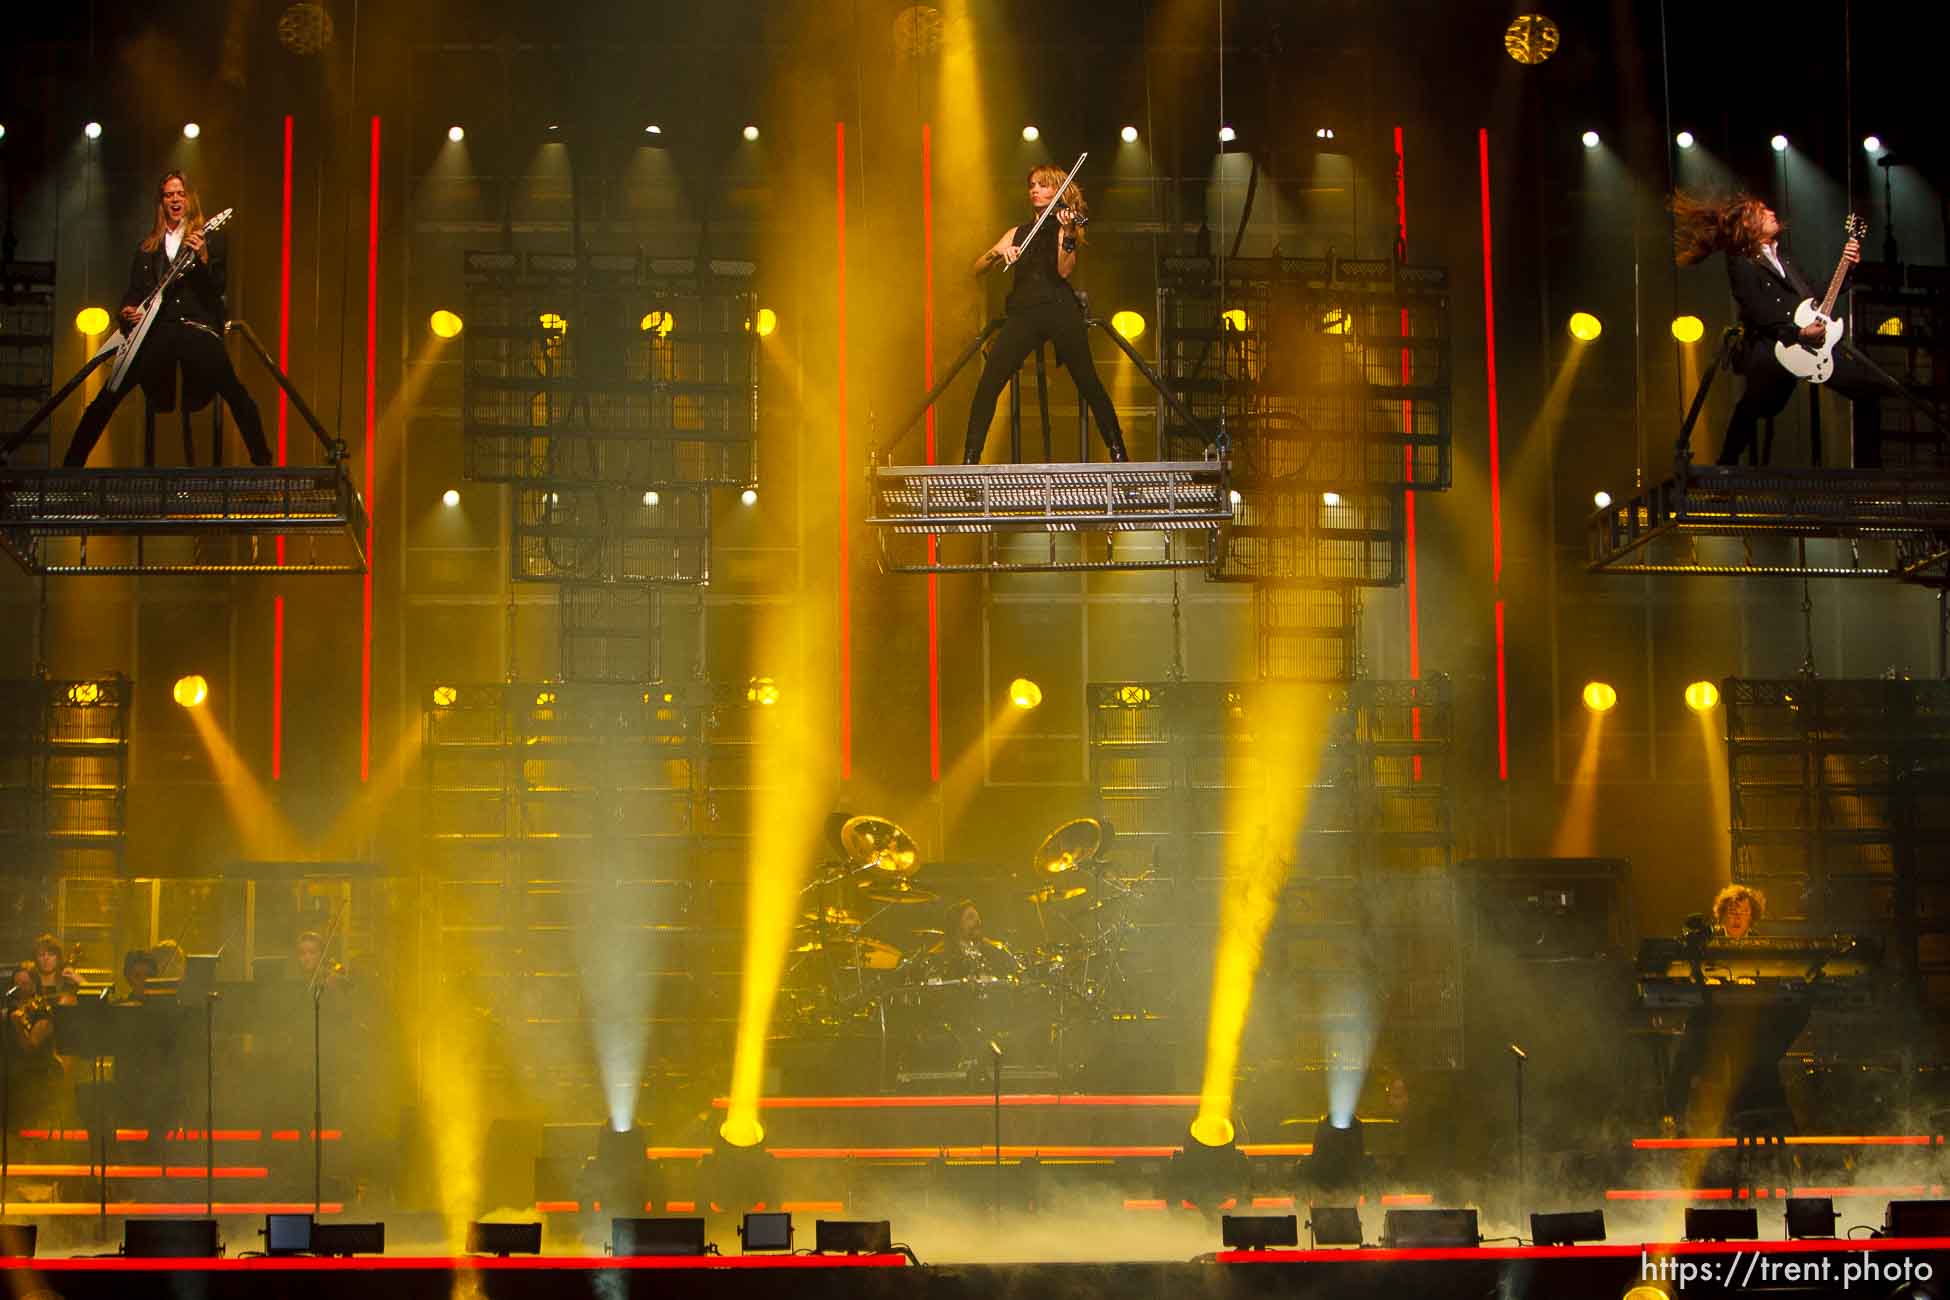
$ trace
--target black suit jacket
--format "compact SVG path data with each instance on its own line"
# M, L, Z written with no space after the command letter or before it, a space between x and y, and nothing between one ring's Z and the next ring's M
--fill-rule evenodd
M1816 296L1792 260L1776 245L1786 276L1777 275L1763 255L1743 256L1728 254L1727 262L1729 282L1745 337L1737 369L1744 375L1759 360L1774 365L1772 345L1776 342L1793 343L1800 334L1792 319L1801 300Z
M227 275L227 242L222 232L210 234L205 244L209 260L195 259L165 294L158 322L189 320L208 327L221 337L227 317L225 290ZM139 306L152 293L169 267L169 257L161 245L152 253L138 247L133 258L128 286L123 299L123 306Z

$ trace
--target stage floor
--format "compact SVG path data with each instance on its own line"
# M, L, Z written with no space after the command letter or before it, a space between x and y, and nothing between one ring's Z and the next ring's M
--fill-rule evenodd
M901 1255L845 1257L801 1255L688 1258L547 1257L500 1259L429 1257L335 1260L240 1258L173 1261L85 1258L1 1261L14 1295L52 1293L71 1300L139 1295L323 1298L357 1294L363 1300L447 1300L458 1295L494 1300L552 1296L649 1297L899 1297L903 1300L959 1300L970 1296L1062 1297L1066 1300L1145 1300L1150 1297L1431 1296L1618 1297L1642 1282L1670 1296L1713 1297L1747 1294L1884 1297L1904 1286L1936 1287L1950 1267L1950 1238L1614 1245L1585 1247L1228 1252L1181 1263L1114 1264L914 1265Z

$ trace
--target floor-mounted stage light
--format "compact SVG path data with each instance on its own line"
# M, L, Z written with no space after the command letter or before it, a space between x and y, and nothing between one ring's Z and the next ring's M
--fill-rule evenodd
M356 1255L383 1255L385 1250L385 1228L382 1222L353 1223L321 1222L313 1225L311 1232L311 1253L318 1256L345 1257Z
M1690 1207L1684 1211L1684 1240L1691 1241L1755 1240L1758 1236L1757 1210L1752 1208Z
M1316 1246L1361 1246L1363 1242L1363 1230L1357 1206L1312 1206L1310 1210L1309 1228L1312 1244Z
M0 1223L0 1257L12 1259L30 1259L35 1256L37 1247L38 1224ZM4 128L0 128L0 138L4 138Z
M542 1226L539 1222L529 1223L477 1222L469 1223L465 1241L465 1253L471 1255L490 1255L504 1258L516 1254L538 1255L540 1251Z
M892 1250L891 1222L886 1220L874 1221L839 1221L817 1220L815 1252L819 1254L889 1254Z
M1365 1181L1369 1172L1369 1163L1365 1153L1365 1139L1362 1121L1353 1116L1347 1124L1337 1126L1327 1117L1323 1117L1314 1129L1312 1153L1301 1166L1300 1173L1312 1186L1323 1190L1344 1191L1356 1189Z
M152 1258L213 1258L222 1253L215 1219L162 1219L127 1219L124 1223L123 1255L127 1257Z
M1902 1200L1889 1202L1886 1208L1883 1237L1950 1237L1950 1200Z
M1298 1223L1296 1215L1222 1215L1222 1243L1225 1248L1237 1250L1260 1250L1279 1247L1296 1247L1298 1243Z
M619 1218L612 1220L611 1254L621 1257L660 1256L702 1256L706 1254L706 1221L702 1218Z
M1837 1215L1832 1197L1792 1197L1787 1200L1785 1215L1786 1234L1789 1239L1820 1238L1832 1238L1835 1234Z
M1561 1246L1607 1239L1602 1210L1558 1213L1532 1213L1531 1220L1533 1244L1537 1246Z
M1473 1247L1480 1244L1476 1209L1428 1209L1406 1210L1395 1209L1385 1212L1382 1239L1383 1248L1414 1248Z
M791 1250L793 1228L790 1214L781 1212L756 1212L744 1214L738 1230L742 1253L782 1252Z
M1224 1115L1201 1115L1194 1119L1181 1149L1171 1160L1169 1179L1177 1198L1210 1208L1246 1190L1251 1182L1247 1157L1236 1146L1236 1126Z

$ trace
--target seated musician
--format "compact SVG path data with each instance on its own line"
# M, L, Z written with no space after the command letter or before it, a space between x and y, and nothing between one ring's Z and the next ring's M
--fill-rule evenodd
M308 985L318 984L325 988L338 989L344 985L347 978L345 968L341 962L325 960L325 939L317 931L305 931L297 937L294 950L296 961L294 972L296 977Z
M944 936L925 955L926 968L931 978L960 979L1014 975L1021 970L1020 963L1004 944L984 936L982 914L972 901L963 899L950 907Z
M53 1018L49 998L39 993L35 962L23 962L15 967L6 997L6 1043L10 1114L12 1123L47 1121L56 1113L62 1093L63 1069L55 1050Z
M1788 1134L1796 1126L1779 1067L1786 1050L1805 1027L1811 1013L1808 1001L1785 999L1774 1005L1761 1001L1715 1003L1710 982L1701 1003L1691 1011L1667 1080L1664 1127L1676 1131L1681 1124L1689 1136L1712 1136L1729 1132ZM1763 892L1737 883L1721 890L1712 902L1712 942L1749 940L1767 905Z
M80 981L59 941L52 934L44 933L35 940L33 963L37 993L61 1005L75 1005L80 987Z
M123 977L128 986L128 992L123 1001L129 1003L139 1003L144 1001L147 995L149 982L158 978L158 968L155 956L146 949L132 949L125 954L123 965Z

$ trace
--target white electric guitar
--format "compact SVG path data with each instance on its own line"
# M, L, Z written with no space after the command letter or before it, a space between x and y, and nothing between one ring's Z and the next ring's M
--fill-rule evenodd
M109 391L123 391L130 381L135 358L157 316L167 290L188 268L197 255L185 241L155 288L140 306L141 315L132 329L125 323L95 352L97 357L112 351L119 352L107 384ZM204 222L200 231L205 238L221 228L231 217L234 209L226 208Z
M1813 299L1804 299L1795 310L1794 323L1802 329L1819 321L1826 327L1820 342L1775 343L1775 357L1782 367L1799 378L1815 383L1824 383L1831 377L1834 369L1833 351L1844 333L1844 323L1832 314L1849 265L1846 258L1839 261L1824 297L1818 306ZM1868 234L1868 224L1852 212L1844 221L1845 238L1860 241Z

